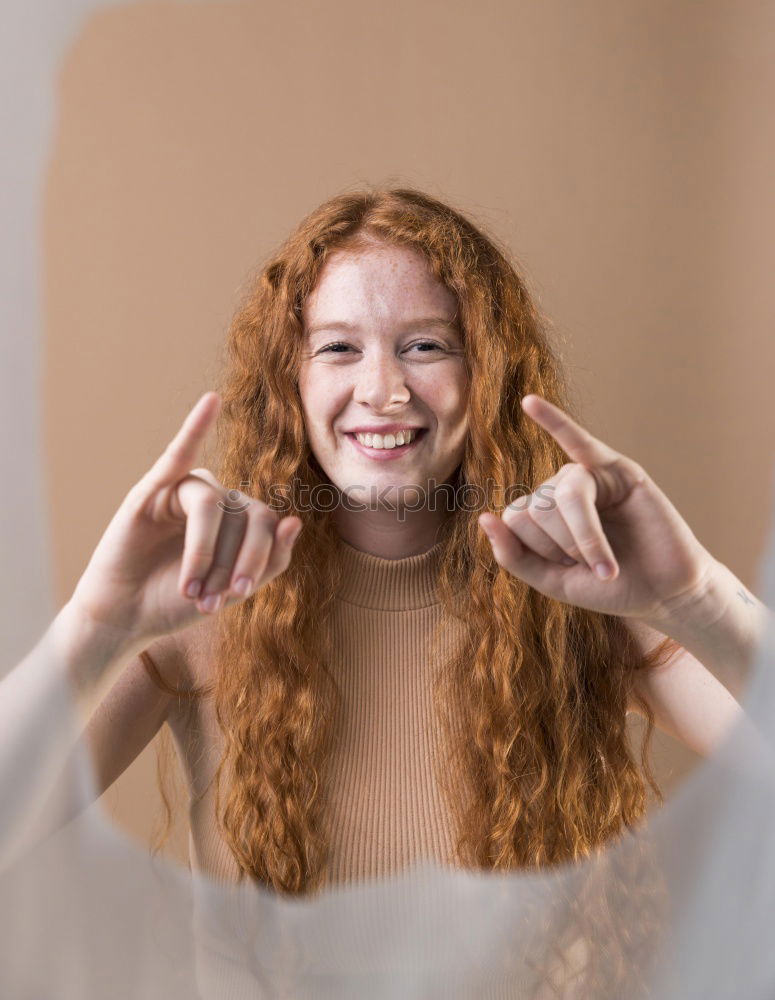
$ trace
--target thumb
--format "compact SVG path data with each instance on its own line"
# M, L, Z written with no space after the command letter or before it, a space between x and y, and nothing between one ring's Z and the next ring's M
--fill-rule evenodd
M188 474L197 464L206 435L212 425L220 407L220 398L217 392L208 391L200 398L187 415L177 433L142 480L143 487L150 492L175 484Z

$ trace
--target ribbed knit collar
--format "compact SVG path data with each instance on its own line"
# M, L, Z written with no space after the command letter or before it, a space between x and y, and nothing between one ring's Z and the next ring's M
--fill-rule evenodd
M350 603L379 610L394 611L423 608L438 603L436 580L443 543L439 542L424 553L396 559L383 558L359 550L341 539L342 578L336 596Z

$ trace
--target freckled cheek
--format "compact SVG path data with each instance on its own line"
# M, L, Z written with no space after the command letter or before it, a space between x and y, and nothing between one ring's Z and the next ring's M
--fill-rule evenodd
M337 425L342 423L342 414L347 405L348 396L336 379L329 382L315 387L314 410L318 438L323 446L331 449L343 447L345 443L341 434L337 429Z
M305 409L305 427L310 444L315 451L330 451L336 446L335 433L333 429L334 415L326 406L326 400L320 400L317 406L315 400L308 400Z
M448 382L436 387L437 391L426 396L426 400L434 414L438 427L443 429L445 438L458 440L461 436L465 436L467 425L467 408L465 394L458 386L452 390Z

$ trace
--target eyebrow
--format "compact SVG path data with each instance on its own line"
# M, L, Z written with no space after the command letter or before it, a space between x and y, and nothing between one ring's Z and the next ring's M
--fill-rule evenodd
M426 317L416 319L400 324L400 329L408 331L414 329L433 327L440 327L459 334L460 330L457 323L440 317ZM344 321L327 321L314 324L308 328L307 333L310 337L322 331L342 330L352 332L358 330L360 325L348 323Z

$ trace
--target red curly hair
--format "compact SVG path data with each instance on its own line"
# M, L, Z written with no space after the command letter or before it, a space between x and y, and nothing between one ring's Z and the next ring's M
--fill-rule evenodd
M254 278L231 323L219 386L222 402L217 428L219 482L266 500L271 486L284 488L290 501L281 514L298 513L305 522L289 568L250 598L223 611L216 620L217 645L212 684L192 694L212 698L226 745L216 777L218 822L242 875L284 894L304 894L320 886L328 849L321 831L327 757L337 691L329 673L326 617L338 580L340 542L328 512L299 512L295 490L328 482L310 451L297 387L303 335L302 308L330 254L380 242L421 252L436 278L457 296L469 385L469 436L456 482L479 485L489 510L502 511L516 482L533 491L567 460L559 445L521 411L520 397L535 392L575 416L549 331L507 250L456 210L418 190L395 188L344 193L325 202L306 218ZM627 745L626 716L633 672L662 663L674 646L670 639L644 657L621 618L584 610L543 596L499 566L476 520L480 511L454 509L442 526L439 598L447 611L464 622L466 641L437 679L436 704L443 719L453 706L465 725L449 735L449 752L466 786L449 790L459 815L458 855L463 865L488 870L533 869L585 857L645 816L648 788L663 802L647 760L654 713L636 694L647 720L638 766Z

